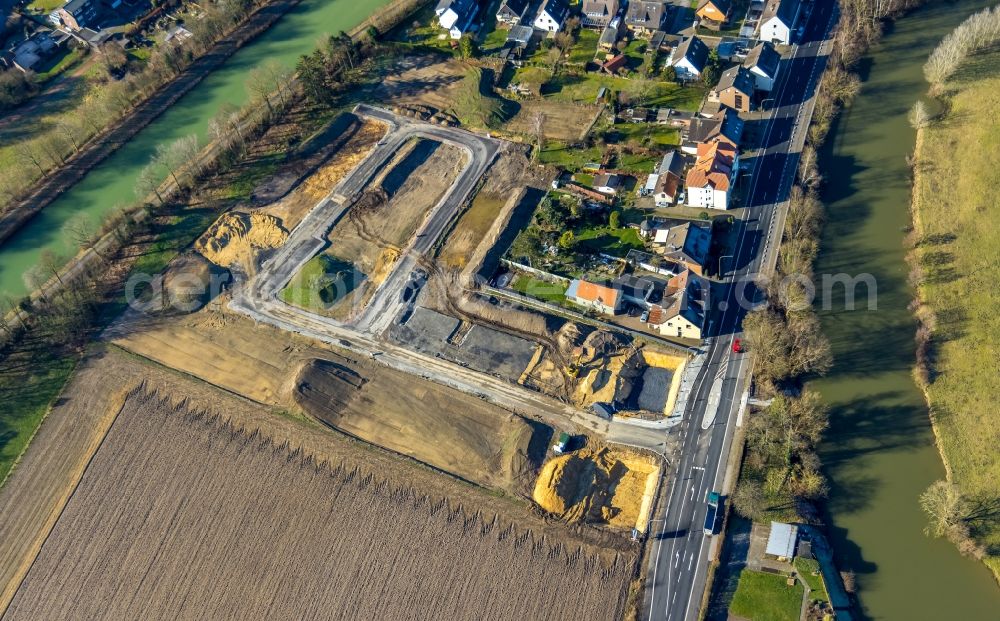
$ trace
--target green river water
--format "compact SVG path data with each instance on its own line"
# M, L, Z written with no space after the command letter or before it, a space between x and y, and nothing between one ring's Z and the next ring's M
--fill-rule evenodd
M247 99L245 80L250 70L271 59L291 67L300 55L312 51L323 35L349 30L389 0L303 0L265 33L237 52L221 67L206 78L157 119L56 201L45 208L24 227L0 246L0 292L20 296L27 292L21 275L35 263L45 248L66 256L76 251L61 231L62 224L75 213L86 212L96 224L110 208L135 201L134 187L137 174L149 161L157 145L194 133L204 140L208 121L223 104L242 105Z
M933 481L944 477L944 469L934 443L925 403L911 375L915 359L914 322L907 307L914 294L908 283L903 240L909 221L910 182L905 157L913 150L915 135L907 120L907 110L927 89L920 67L938 41L973 11L990 3L979 0L948 2L931 0L927 7L899 20L862 65L863 91L833 129L820 164L827 182L824 197L828 215L816 274L873 274L877 280L877 310L869 311L862 292L857 311L843 311L843 296L833 296L832 310L822 312L823 329L832 342L836 365L828 377L814 383L832 406L831 426L821 454L831 480L830 507L831 534L841 565L856 572L865 617L882 620L1000 620L1000 589L983 565L962 558L948 542L927 538L922 531L926 521L918 505L918 495Z

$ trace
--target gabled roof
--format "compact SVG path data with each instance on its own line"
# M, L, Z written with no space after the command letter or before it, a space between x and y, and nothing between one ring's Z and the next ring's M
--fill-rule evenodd
M727 191L730 186L730 177L735 157L735 147L724 142L716 141L710 143L702 143L698 145L697 160L695 164L687 173L686 186L699 188L710 187L717 190Z
M503 12L520 17L523 16L528 6L528 0L504 0L498 10L498 14Z
M603 173L598 175L594 178L594 187L609 187L614 188L620 185L621 178L616 174Z
M742 66L736 66L728 69L722 73L716 88L716 92L721 92L734 87L736 90L749 96L753 94L755 82L753 76L747 69Z
M732 0L700 0L696 11L696 15L701 15L703 11L708 5L712 5L718 13L724 16L729 14L732 4Z
M659 29L663 22L666 11L667 3L663 0L630 0L626 16L626 23L632 25L650 29Z
M618 39L620 35L618 28L609 24L603 29L599 38L599 45L604 45L609 47L613 46Z
M601 70L611 74L617 73L619 69L623 68L627 62L627 58L622 54L620 54L601 64Z
M790 28L792 26L799 9L800 0L769 0L766 5L762 13L759 23L763 24L774 17L778 17L784 24Z
M545 0L541 6L540 13L543 12L547 13L555 21L559 23L563 23L569 12L569 7L565 0Z
M606 286L580 279L573 281L567 291L567 297L573 297L591 302L599 302L610 307L616 307L619 301L620 291ZM576 285L575 290L573 286Z
M664 281L660 279L647 276L638 276L629 274L621 276L615 279L612 284L615 289L621 292L624 296L633 298L644 299L654 302L658 302L662 298L662 294L666 287Z
M684 40L675 50L672 59L672 64L677 65L680 60L686 58L691 65L700 72L704 69L709 53L709 49L705 43L696 35Z
M752 49L744 61L743 66L749 69L756 68L768 77L772 78L776 77L781 57L771 42L761 42Z
M687 140L698 143L706 143L718 139L724 139L735 145L739 145L742 135L744 122L739 116L737 112L723 105L712 117L695 116L691 121L687 133Z
M701 329L704 325L709 290L707 281L699 277L689 270L685 270L670 279L668 284L667 295L664 300L665 305L660 311L655 313L651 312L649 317L650 323L662 324L679 315Z
M585 15L611 19L617 12L619 7L619 0L584 0L582 4L581 12Z
M531 26L522 24L511 28L508 33L507 41L513 41L523 45L526 45L531 39L534 33L534 30Z
M676 150L672 150L665 154L657 168L657 174L672 173L679 176L683 170L684 163L681 154Z

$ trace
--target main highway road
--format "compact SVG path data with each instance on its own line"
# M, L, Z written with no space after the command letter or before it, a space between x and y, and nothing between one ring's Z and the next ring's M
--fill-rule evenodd
M732 444L741 410L741 401L749 381L752 354L732 353L732 342L740 336L742 318L748 308L761 301L752 281L773 273L790 191L813 109L815 93L832 43L828 40L837 16L834 0L818 0L807 20L802 41L784 58L773 100L756 128L757 146L746 158L752 165L741 213L741 231L729 267L730 278L714 309L711 334L701 372L696 379L680 429L681 452L662 511L653 521L651 530L652 542L642 615L650 620L683 621L698 619L705 593L708 563L720 536L706 536L703 529L707 511L706 497L710 491L728 491L732 487L736 464L729 463Z

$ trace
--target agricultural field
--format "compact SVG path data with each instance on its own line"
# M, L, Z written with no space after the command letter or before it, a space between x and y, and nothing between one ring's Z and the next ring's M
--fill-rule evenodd
M196 412L151 392L134 391L128 398L4 615L3 619L93 617L167 619L196 617L343 618L483 618L618 618L622 613L634 558L565 539L542 539L530 529L423 492L410 484L400 485L359 463L321 461L257 431L244 430L219 417Z

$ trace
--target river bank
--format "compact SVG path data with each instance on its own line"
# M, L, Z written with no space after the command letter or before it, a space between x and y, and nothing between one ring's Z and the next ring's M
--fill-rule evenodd
M944 476L923 395L913 380L915 323L908 309L912 296L903 242L909 223L910 186L906 158L915 138L906 116L914 101L927 90L920 69L936 42L983 2L970 0L944 6L932 4L895 21L883 39L856 64L862 87L859 95L835 120L820 156L820 169L827 180L822 195L828 216L816 269L821 274L871 275L877 283L871 292L860 286L852 309L842 288L821 303L821 324L831 343L835 365L827 377L810 382L831 406L831 426L820 452L831 487L827 506L829 529L839 565L856 576L862 615L871 618L992 618L1000 599L988 572L960 555L948 543L924 536L925 519L917 499L930 483ZM867 296L875 296L875 308L868 309Z
M195 60L181 74L158 88L150 97L139 103L122 118L93 137L59 167L50 171L31 188L26 196L0 215L0 245L4 242L41 211L95 167L126 143L219 67L238 50L268 29L300 0L274 0L251 14L230 33L224 36L206 53Z
M117 207L133 203L136 199L134 191L137 177L160 145L194 134L203 145L206 141L208 122L222 106L241 107L249 99L244 84L250 71L269 60L292 68L300 55L311 52L320 38L330 34L366 27L372 17L388 20L400 18L395 12L397 3L380 10L389 0L363 0L359 2L310 0L301 0L269 29L239 50L157 118L29 221L0 247L0 293L20 298L29 292L22 278L23 273L37 263L45 250L60 256L76 255L77 247L61 228L68 219L81 213L98 222L106 214Z
M995 448L1000 444L1000 428L992 418L995 382L1000 373L996 362L1000 320L995 312L995 284L1000 274L1000 227L986 215L994 205L993 192L1000 179L1000 158L993 147L1000 136L1000 124L976 111L1000 104L1000 72L996 68L1000 55L995 52L974 57L944 86L939 116L918 131L912 163L913 174L912 215L914 232L908 259L917 294L913 306L918 323L917 381L925 395L948 482L957 485L966 502L958 530L948 533L951 540L968 555L981 558L1000 581L1000 522L993 513L1000 497L1000 459ZM974 169L962 164L967 161L979 163Z

